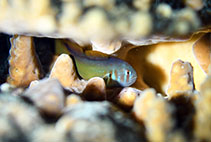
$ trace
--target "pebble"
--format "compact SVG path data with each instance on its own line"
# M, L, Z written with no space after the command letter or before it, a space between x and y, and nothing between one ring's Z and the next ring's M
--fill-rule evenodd
M41 110L40 111L50 115L52 115L56 116L61 115L62 111L64 107L65 98L63 88L59 81L56 79L42 79L44 80L40 80L39 83L34 86L29 88L24 92L23 96L28 98L33 101L33 102L37 108Z

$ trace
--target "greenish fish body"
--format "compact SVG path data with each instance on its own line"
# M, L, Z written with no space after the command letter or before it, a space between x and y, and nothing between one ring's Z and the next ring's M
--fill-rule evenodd
M105 57L91 57L86 55L86 54L76 51L72 44L68 43L68 41L64 41L64 43L67 48L70 52L71 54L74 58L76 64L77 70L79 74L83 79L87 80L93 77L100 77L105 79L106 85L111 87L114 86L123 86L123 87L132 85L136 80L137 76L135 71L131 65L124 61L118 58L109 56Z

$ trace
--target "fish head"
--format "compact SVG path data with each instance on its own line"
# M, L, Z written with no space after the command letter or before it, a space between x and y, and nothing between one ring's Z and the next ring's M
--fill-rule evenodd
M120 75L117 76L117 80L121 86L126 87L131 85L136 81L137 77L136 71L134 69L131 65L127 64L120 69L118 74Z
M120 64L111 70L106 76L106 82L107 86L119 86L126 87L131 85L136 81L137 77L136 71L134 70L132 66L127 63L123 63L125 64Z

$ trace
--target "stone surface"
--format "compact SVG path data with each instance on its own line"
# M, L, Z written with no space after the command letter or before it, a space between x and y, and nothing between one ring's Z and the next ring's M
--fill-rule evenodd
M87 100L94 101L101 100L105 100L106 98L106 87L105 83L103 79L99 77L94 77L90 79L89 79L87 84L84 90L83 91L82 96Z
M2 0L0 4L0 22L1 20L0 31L12 34L26 34L40 36L59 38L70 38L87 42L94 39L111 39L118 38L123 39L128 38L139 39L150 35L159 34L174 36L180 35L184 36L210 24L205 18L209 18L209 1L194 0L191 4L188 0L179 2L161 1L159 0L155 2L148 0L136 0L130 1L108 0L110 1L103 0L102 2L94 1L81 2L76 0L68 1L61 1L63 0L53 1L48 0L42 1L43 0L36 1L32 0L26 3L25 0L12 1ZM172 12L169 17L161 16L156 10L161 4L165 4L168 5ZM142 24L140 27L138 23Z
M18 97L12 96L11 94L5 93L1 93L0 96L0 140L1 142L20 141L27 142L28 139L30 134L35 129L40 126L44 124L38 112L33 106L26 103Z
M208 76L202 84L200 89L201 93L198 100L197 101L195 105L196 105L195 125L195 136L197 140L201 140L202 139L206 141L211 141L211 135L210 137L211 129L211 76Z
M65 114L64 116L59 119L56 125L57 132L58 131L64 133L74 142L81 142L85 141L90 142L100 142L98 141L107 142L129 142L127 141L135 142L139 142L143 140L144 141L145 140L144 135L141 128L136 123L131 120L128 119L124 114L119 111L114 109L110 103L106 102L85 102L83 103L77 104L73 106L66 109Z
M133 112L136 118L142 123L144 123L144 124L146 128L146 133L148 140L153 142L156 141L166 141L168 137L167 136L170 132L173 126L173 122L171 116L171 108L168 104L162 97L158 97L156 94L154 89L145 89L135 101L133 109Z
M113 101L122 107L128 109L132 108L137 97L140 95L141 91L137 89L130 87L125 87L127 88L123 88L120 92L114 99L116 99Z
M29 88L24 92L23 96L29 98L35 105L42 112L47 114L56 116L61 115L63 108L64 108L65 98L63 89L60 83L57 79L46 79L40 81L35 85Z
M184 93L184 92L188 93L192 93L193 92L195 88L194 87L193 72L193 68L190 63L181 61L182 60L177 60L179 61L175 61L172 66L171 73L170 81L168 91L168 97L174 97L180 93Z
M54 64L49 77L52 78L57 78L65 88L71 88L72 90L74 87L77 92L82 92L86 84L86 82L82 80L79 79L76 73L76 71L72 60L69 55L65 54L61 54L57 59Z
M35 52L34 46L33 45L33 41L32 37L24 36L19 36L15 35L11 40L10 58L9 61L9 76L7 80L10 84L20 87L27 87L30 83L30 82L34 80L38 80L41 76L41 70L40 66L39 61Z

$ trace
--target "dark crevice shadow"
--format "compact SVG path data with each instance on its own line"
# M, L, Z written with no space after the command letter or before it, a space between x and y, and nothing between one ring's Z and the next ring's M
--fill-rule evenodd
M42 66L44 76L43 74L44 77L50 70L49 71L50 67L51 63L52 63L55 52L55 43L54 39L50 38L41 38L35 37L33 38L35 47L36 53L38 56L40 62Z
M11 36L6 34L0 33L0 84L4 83L4 81L5 83L7 78L9 67L8 59L9 55L9 50L11 45L10 44L10 38Z
M156 47L154 46L141 46L143 47L139 47L132 49L129 51L126 59L129 64L131 64L136 71L138 76L137 82L143 78L143 81L150 87L155 88L158 93L166 94L162 88L163 83L167 80L166 76L162 68L160 68L160 66L154 64L148 61L147 58L151 52L152 53L154 51ZM134 87L141 88L140 84L137 83L136 82ZM161 56L160 58L162 58Z
M186 97L186 95L181 94L180 96L172 98L169 102L170 104L174 106L174 109L172 114L172 118L175 118L175 124L173 130L174 131L175 131L179 130L183 132L185 137L188 141L192 141L194 138L194 127L195 121L194 123L194 118L196 111L193 102L194 101L190 98Z

